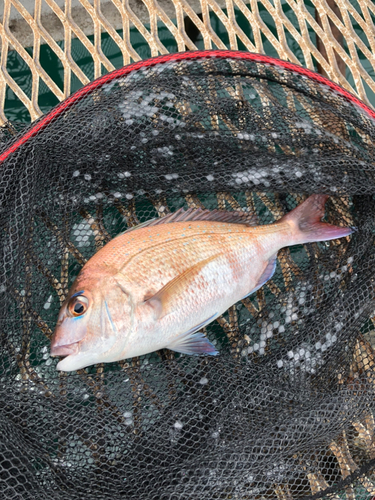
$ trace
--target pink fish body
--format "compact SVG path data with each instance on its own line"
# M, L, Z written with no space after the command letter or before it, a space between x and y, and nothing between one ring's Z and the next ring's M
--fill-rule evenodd
M296 244L334 239L349 235L353 229L335 226L320 222L327 196L314 194L298 207L274 224L253 227L243 213L195 210L179 211L172 215L143 224L116 237L93 256L82 269L61 308L51 344L51 356L67 356L57 364L57 369L67 371L76 370L99 362L110 362L141 355L165 348L187 354L217 354L216 349L199 330L224 312L232 305L260 288L272 275L275 269L277 253L281 248Z

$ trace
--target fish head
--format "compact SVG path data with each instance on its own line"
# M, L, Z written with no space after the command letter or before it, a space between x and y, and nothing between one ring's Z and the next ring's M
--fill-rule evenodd
M117 286L106 282L97 284L91 290L87 287L79 292L71 292L61 308L55 330L51 340L51 356L66 356L56 366L57 370L68 371L77 370L97 363L114 361L118 352L122 350L124 339L123 331L130 331L130 323L131 309L127 295Z

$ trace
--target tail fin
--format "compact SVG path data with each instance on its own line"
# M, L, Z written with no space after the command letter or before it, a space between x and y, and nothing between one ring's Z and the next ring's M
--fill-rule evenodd
M355 229L348 227L341 227L321 222L321 218L324 216L325 208L325 204L328 197L327 195L314 194L307 199L300 205L281 218L278 222L288 222L293 228L293 244L299 244L311 242L324 241L335 239L350 235Z

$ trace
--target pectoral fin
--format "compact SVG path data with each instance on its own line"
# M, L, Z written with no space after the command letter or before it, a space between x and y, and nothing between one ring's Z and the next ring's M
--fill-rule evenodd
M243 297L243 299L247 297L255 292L261 288L273 275L275 271L276 267L277 255L273 255L269 260L267 265L265 269L259 278L255 287L247 294Z
M189 286L193 284L197 276L205 266L206 266L218 257L214 256L200 262L194 266L188 269L170 281L152 297L145 300L144 305L150 307L154 310L154 315L155 319L159 319L172 312L175 307L178 298Z
M217 313L200 324L181 334L177 337L168 345L166 347L171 350L182 353L192 355L197 354L195 355L202 354L217 355L218 352L211 342L206 338L202 332L195 333L217 317Z

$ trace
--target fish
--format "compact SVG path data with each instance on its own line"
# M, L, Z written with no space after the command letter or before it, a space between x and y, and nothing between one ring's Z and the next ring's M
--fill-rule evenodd
M265 284L275 272L278 252L281 248L298 244L336 239L350 235L355 228L335 226L321 221L328 195L314 194L290 212L271 224L259 225L256 217L245 212L193 209L181 209L164 217L145 222L115 237L90 258L80 271L61 307L51 342L50 355L63 357L56 366L57 370L73 371L98 363L117 361L147 354L165 348L187 355L217 355L218 351L201 330L234 304L255 292Z

